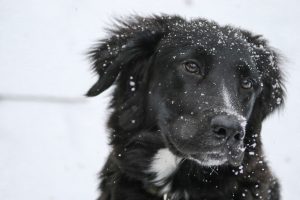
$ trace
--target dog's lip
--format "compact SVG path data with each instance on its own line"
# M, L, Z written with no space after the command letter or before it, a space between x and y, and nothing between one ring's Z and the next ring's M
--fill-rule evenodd
M214 160L224 161L222 165L230 165L235 167L241 165L244 157L244 154L242 153L238 155L231 155L227 153L221 152L206 152L208 153L192 154L187 158L189 159L202 162L212 161L210 160L216 161Z
M185 157L192 160L200 161L201 162L205 157L204 161L206 162L208 160L222 160L226 161L221 165L225 164L235 166L240 166L243 161L244 155L243 151L236 154L234 154L224 151L219 150L217 151L212 151L197 153L189 154L185 154Z
M223 158L227 156L227 152L226 154L225 151L217 150L219 151L212 151L197 153L193 153L191 154L183 152L176 147L176 146L168 136L166 136L167 143L169 148L178 156L185 158L190 158L198 160L200 155L204 155L209 157L217 159L218 158Z
M219 151L210 151L212 152L207 152L196 154L190 154L189 158L190 157L194 159L199 159L199 157L206 157L208 159L220 159L227 158L227 154L225 152Z
M207 158L216 159L225 159L227 160L226 163L231 165L234 166L238 166L242 163L244 156L244 152L242 149L244 148L238 148L238 153L237 151L233 151L228 149L226 152L225 148L223 151L222 149L211 151L188 154L189 153L185 153L178 149L177 147L167 135L166 135L165 139L166 139L169 149L176 155L180 157L195 160L199 160L199 157L204 156Z

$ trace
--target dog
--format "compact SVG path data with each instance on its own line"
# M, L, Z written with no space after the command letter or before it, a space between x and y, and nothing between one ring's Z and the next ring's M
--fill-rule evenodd
M284 104L285 91L282 71L280 67L280 56L263 37L242 29L229 26L222 26L213 21L200 18L188 20L176 15L156 15L148 17L134 16L123 19L118 19L109 31L108 37L91 48L89 54L93 69L100 77L87 93L89 97L98 95L112 85L115 85L110 106L113 111L108 122L110 143L112 150L100 174L100 200L232 200L248 199L280 200L279 183L268 167L263 154L261 139L261 129L263 120Z

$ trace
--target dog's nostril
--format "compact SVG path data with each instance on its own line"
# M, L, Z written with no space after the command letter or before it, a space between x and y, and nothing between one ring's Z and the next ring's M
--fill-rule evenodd
M234 135L234 139L240 141L238 140L242 140L244 138L244 134L242 133L237 133Z
M241 140L241 135L238 133L234 135L235 140Z
M227 136L227 132L225 128L219 127L220 128L216 128L213 130L215 134L219 135L217 136L226 137Z

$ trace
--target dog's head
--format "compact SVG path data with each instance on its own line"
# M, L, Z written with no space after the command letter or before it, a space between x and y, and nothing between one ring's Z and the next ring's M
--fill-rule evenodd
M94 63L94 68L100 76L99 80L86 95L95 96L105 90L117 80L117 86L112 105L116 110L120 126L128 130L148 128L156 125L164 139L165 144L177 155L194 160L204 166L228 164L237 165L243 161L245 147L250 144L245 144L245 139L254 125L261 124L262 120L282 104L284 95L282 81L281 72L278 66L278 56L260 36L255 36L248 32L227 26L222 27L215 23L201 19L188 21L176 16L158 16L147 18L135 17L126 22L119 21L120 25L116 29L111 31L113 35L108 39L103 41L91 51L91 57Z

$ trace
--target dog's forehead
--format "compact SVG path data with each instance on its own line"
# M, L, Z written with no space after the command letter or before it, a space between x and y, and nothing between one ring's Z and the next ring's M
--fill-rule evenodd
M259 68L258 63L260 58L258 52L259 47L255 46L255 44L248 41L247 36L243 30L229 26L221 26L213 22L204 20L186 21L182 20L169 26L169 31L162 39L158 46L158 54L165 58L169 56L169 61L173 62L179 58L188 59L192 51L197 52L197 50L205 51L205 54L212 56L214 63L218 63L224 67L228 68L229 67L233 70L238 69L240 64L246 68L248 68L250 72L258 76L262 73L262 69Z
M187 41L181 45L175 42L172 43L171 50L167 46L164 51L164 47L160 48L161 55L167 54L171 62L179 63L185 60L194 59L206 59L210 60L207 67L212 66L216 67L221 66L221 67L230 66L234 70L243 69L247 69L246 68L250 71L257 71L256 65L256 61L254 58L254 54L246 48L242 46L234 46L228 47L224 45L222 46L217 44L217 45L206 43L187 43Z
M166 47L170 46L181 47L190 45L191 46L198 46L203 48L204 50L213 55L218 53L227 52L227 54L234 53L235 56L239 54L242 56L252 54L254 48L248 43L246 38L242 33L240 29L227 26L221 26L215 23L203 20L186 22L188 21L180 21L174 24L170 27L170 31L164 38L162 43L162 47L166 46Z

